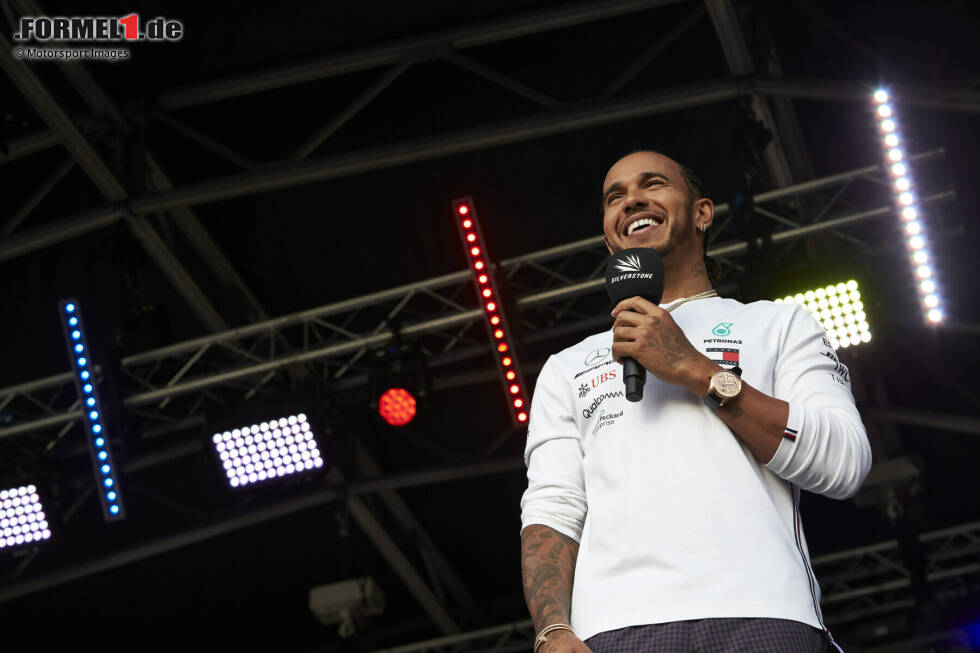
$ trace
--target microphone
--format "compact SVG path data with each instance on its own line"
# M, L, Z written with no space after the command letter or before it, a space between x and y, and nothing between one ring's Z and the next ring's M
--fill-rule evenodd
M659 304L663 294L664 286L663 259L656 250L649 248L632 248L618 251L610 257L606 270L606 292L615 305L626 298L641 297L655 304ZM632 356L624 359L624 379L627 400L635 402L642 400L646 371Z

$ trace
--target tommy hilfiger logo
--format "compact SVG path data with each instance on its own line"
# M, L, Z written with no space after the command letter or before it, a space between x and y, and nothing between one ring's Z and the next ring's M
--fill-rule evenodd
M615 264L616 269L622 272L640 272L641 270L640 260L638 255L632 254L627 256Z
M738 366L740 362L739 349L735 348L709 347L705 349L708 356L715 363L721 365L731 365Z
M783 437L795 442L798 432L798 430L787 427L784 430Z

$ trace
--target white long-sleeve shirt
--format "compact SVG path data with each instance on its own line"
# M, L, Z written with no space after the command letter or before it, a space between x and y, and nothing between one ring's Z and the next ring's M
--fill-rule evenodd
M842 500L855 494L872 464L869 443L851 394L848 371L838 360L819 324L801 307L761 302L746 305L731 299L711 298L682 304L670 314L696 348L724 367L741 366L743 380L761 392L790 403L789 416L783 438L772 460L762 466L711 409L684 388L663 383L648 372L642 401L633 403L625 399L621 366L611 359L612 331L596 334L549 358L539 376L532 403L525 456L529 484L522 500L522 525L544 524L580 543L574 581L571 621L580 639L623 627L701 618L758 617L790 619L824 629L819 604L820 591L813 574L799 513L800 489Z

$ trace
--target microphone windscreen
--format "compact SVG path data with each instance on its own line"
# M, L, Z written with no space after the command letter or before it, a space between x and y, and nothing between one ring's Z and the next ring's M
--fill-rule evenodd
M651 248L631 248L617 252L610 257L606 270L606 290L611 300L615 303L634 296L642 297L655 304L659 304L663 294L664 286L663 260L659 253Z

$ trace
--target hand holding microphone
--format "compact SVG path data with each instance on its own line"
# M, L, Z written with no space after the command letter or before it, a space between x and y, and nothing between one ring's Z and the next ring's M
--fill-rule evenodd
M618 305L631 297L640 297L655 305L659 304L664 288L663 262L659 253L649 248L631 248L618 252L610 257L606 271L606 290L611 300ZM629 401L636 402L642 400L646 371L633 357L629 356L623 360L626 396ZM615 341L612 353L616 354Z
M612 314L615 319L612 352L615 358L623 362L627 400L634 402L642 400L645 377L647 370L663 382L686 387L697 395L703 396L709 373L716 366L693 346L668 312L658 306L663 294L663 263L659 253L649 248L633 248L619 251L611 257L606 271L606 288L609 296L616 304Z

